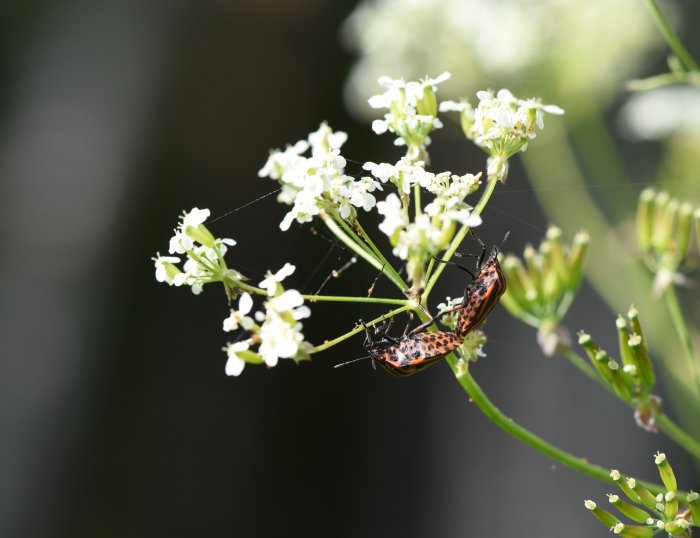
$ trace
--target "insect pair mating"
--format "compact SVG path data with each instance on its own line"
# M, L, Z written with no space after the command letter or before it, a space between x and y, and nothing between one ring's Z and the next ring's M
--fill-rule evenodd
M477 260L475 274L462 265L435 258L440 262L453 264L468 273L472 278L471 283L466 287L462 301L457 305L440 313L426 322L398 338L390 336L387 332L388 328L374 328L374 335L361 319L360 322L366 332L365 345L370 359L393 374L401 376L410 375L431 365L461 346L467 334L481 325L495 306L506 289L506 282L498 260L499 247L494 247L485 262L486 245L472 233L473 237L480 243L482 250ZM442 315L459 310L458 320L454 330L433 332L424 330L436 321ZM335 366L339 367L362 359L355 359ZM457 255L461 257L471 257L472 255ZM503 240L508 237L508 232Z

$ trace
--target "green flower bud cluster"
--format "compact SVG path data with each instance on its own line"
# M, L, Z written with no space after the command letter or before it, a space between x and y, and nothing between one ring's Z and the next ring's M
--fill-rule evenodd
M655 191L650 188L641 191L637 210L636 223L638 243L648 267L655 273L654 292L658 294L672 284L681 284L685 282L684 276L679 272L690 250L693 226L699 232L695 235L700 239L700 209L688 202L683 202L670 197L668 193Z
M538 338L546 354L553 355L560 339L564 337L559 325L574 298L582 280L583 268L590 240L588 234L581 232L576 234L570 247L562 242L562 230L552 225L548 230L544 239L537 250L529 244L525 247L522 259L510 254L504 257L501 265L509 286L500 301L512 315L539 329Z
M662 530L670 536L690 537L692 526L700 526L700 495L692 492L686 496L687 507L681 507L679 503L676 478L664 453L656 453L655 462L666 491L655 495L638 480L622 475L618 470L612 470L610 476L629 501L618 495L608 494L609 502L624 516L633 522L632 524L625 523L611 513L601 508L591 500L586 500L584 504L588 510L614 533L625 538L639 538L652 537Z
M593 340L591 336L583 331L579 333L579 343L585 350L599 376L610 385L619 398L635 405L635 419L640 426L650 431L656 431L654 423L655 417L660 409L660 399L650 393L655 383L655 372L641 326L637 309L632 305L627 314L629 322L620 314L616 320L620 361L615 360Z

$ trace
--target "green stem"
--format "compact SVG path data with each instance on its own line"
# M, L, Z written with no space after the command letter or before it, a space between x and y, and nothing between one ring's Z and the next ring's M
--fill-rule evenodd
M371 265L383 273L403 292L407 288L401 279L397 279L387 266L378 260L374 255L370 253L354 240L335 222L333 218L324 211L321 211L320 215L323 221L330 230L347 246Z
M488 202L499 179L495 176L488 179L486 186L478 202L472 211L472 215L480 215ZM443 260L449 260L454 254L459 246L470 230L469 226L463 225L456 234L448 248L443 255ZM423 298L427 298L438 279L444 269L446 264L441 262L430 277L423 294Z
M322 302L326 301L333 302L348 302L363 303L382 304L399 305L404 306L410 304L409 300L405 299L378 298L370 297L338 296L314 295L301 294L303 298L311 302Z
M376 246L359 222L355 218L354 225L361 238L384 265L384 268L391 272L396 280L397 281L402 283L402 292L408 288L408 286L402 278L389 262L386 259L381 251Z
M692 342L690 336L685 320L678 301L675 289L673 285L669 285L664 292L664 297L674 326L686 356L689 371L695 381L695 388L700 396L700 372L698 368L698 359L693 350Z
M670 438L700 461L700 443L677 425L665 414L661 413L655 416L655 423L661 431L665 433Z
M597 103L590 100L583 108L589 112L570 130L573 136L585 167L592 187L603 189L603 196L599 197L599 202L612 217L615 222L620 221L627 217L634 209L638 194L636 187L632 185L629 176L616 148L616 143L600 111Z
M414 184L414 196L415 214L416 220L422 213L421 200L421 187L419 183Z
M666 41L683 65L689 71L699 71L700 69L692 57L685 48L676 34L670 26L666 18L656 4L655 0L647 0L647 4Z
M448 361L458 381L470 398L488 418L507 433L554 460L570 468L609 484L615 484L610 477L610 470L595 464L588 463L584 458L575 456L553 445L516 423L497 408L487 397L481 388L470 374L469 369L458 366L458 362L454 355L449 355ZM663 486L645 481L638 481L655 494L667 491ZM678 492L679 499L686 495L682 492Z
M314 347L310 352L311 354L321 352L359 333L365 329L360 326L332 340L324 342L325 343ZM371 326L389 317L392 317L405 311L410 309L414 309L416 305L408 304L393 310L388 313L378 317L366 324L367 326Z

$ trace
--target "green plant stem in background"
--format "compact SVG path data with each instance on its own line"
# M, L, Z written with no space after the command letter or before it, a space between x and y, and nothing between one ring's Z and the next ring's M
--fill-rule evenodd
M609 216L616 222L620 221L627 217L634 212L638 195L638 191L631 182L625 167L620 158L614 138L611 134L596 104L592 100L583 107L587 112L572 128L571 134L594 187L602 189L598 198Z
M647 5L652 14L664 37L670 48L671 48L682 64L688 71L699 71L700 69L695 61L685 48L678 37L669 24L666 18L660 10L654 0L647 0Z
M700 372L698 366L698 358L693 350L692 343L686 322L680 307L675 289L673 285L669 285L664 292L664 297L674 326L679 339L681 342L688 365L689 371L695 381L695 388L699 397L700 395Z
M471 375L468 368L460 369L457 364L458 360L451 354L447 359L458 381L470 398L489 419L509 434L561 464L587 475L610 484L615 484L610 475L610 470L595 464L589 463L585 460L560 449L521 426L504 414L491 402ZM660 485L644 481L638 481L655 494L665 493L666 489ZM679 501L684 502L686 493L678 492Z
M302 294L302 297L310 302L344 302L367 303L378 304L401 305L409 305L410 301L406 299L378 298L372 297L337 296L319 295ZM265 290L262 290L265 295Z
M582 357L569 346L560 342L557 347L557 351L561 353L570 363L587 377L598 384L612 394L614 394L614 391L611 386L602 379L591 365L589 361Z
M664 413L659 413L655 418L655 423L662 432L696 458L700 461L700 443L676 424Z

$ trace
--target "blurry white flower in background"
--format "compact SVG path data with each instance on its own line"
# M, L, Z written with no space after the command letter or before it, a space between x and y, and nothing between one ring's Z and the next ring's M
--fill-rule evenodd
M692 86L682 86L669 86L634 94L621 109L620 120L625 133L633 140L658 140L673 134L700 136L700 88Z
M345 40L360 54L347 82L346 98L352 109L363 115L372 117L366 102L378 77L384 75L414 79L445 70L453 76L441 85L441 96L448 98L457 98L487 87L508 87L518 94L542 95L545 99L556 102L574 114L590 102L604 104L619 90L621 82L637 72L651 50L661 44L660 35L644 5L636 0L591 0L587 2L568 0L535 0L528 2L511 0L365 0L347 20L344 29Z

